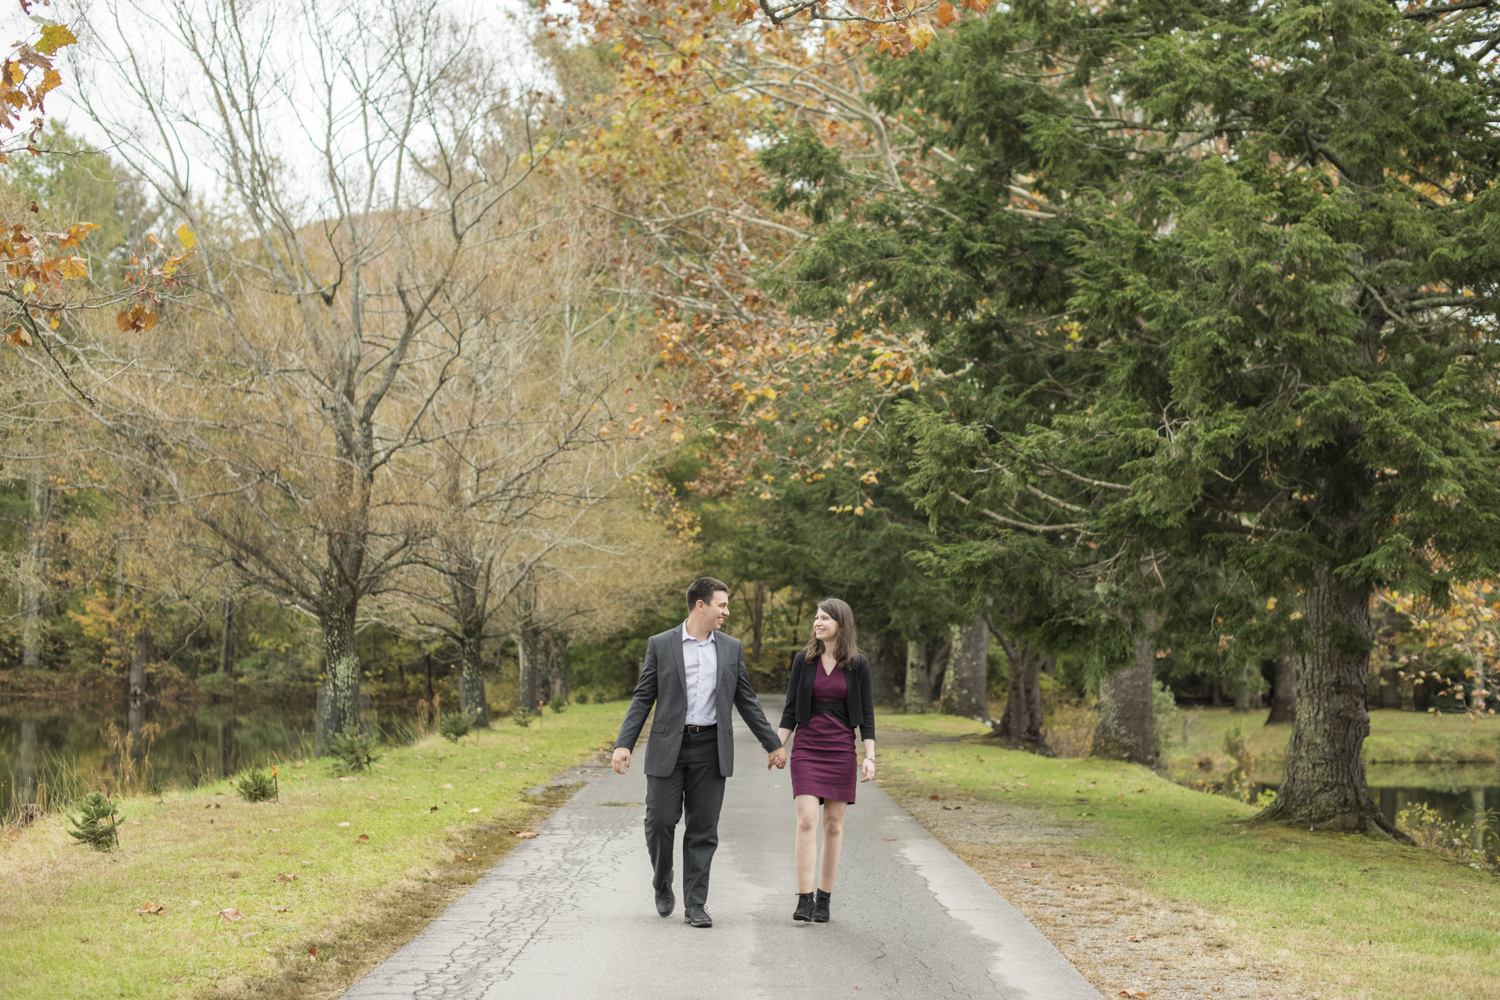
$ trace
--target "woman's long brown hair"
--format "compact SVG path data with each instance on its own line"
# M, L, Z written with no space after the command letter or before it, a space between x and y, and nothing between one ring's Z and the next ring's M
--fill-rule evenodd
M837 633L834 640L834 649L826 650L835 658L838 668L850 669L852 662L859 654L856 631L851 607L845 602L836 598L827 598L818 604L817 608L830 616L837 623ZM807 660L812 663L825 652L824 644L814 633L804 650Z

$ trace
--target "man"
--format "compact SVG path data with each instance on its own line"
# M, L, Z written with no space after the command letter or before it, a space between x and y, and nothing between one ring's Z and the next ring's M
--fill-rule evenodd
M733 704L768 754L768 766L785 767L786 756L775 731L765 717L749 681L741 642L718 631L728 614L728 586L708 576L695 581L687 591L688 617L680 627L650 637L641 674L612 754L614 770L624 775L643 725L654 703L656 711L646 752L647 787L645 828L658 913L666 918L676 905L672 887L674 829L686 811L683 851L684 922L699 929L713 926L706 909L710 865L718 843L717 827L727 777L732 774L734 749L730 711Z

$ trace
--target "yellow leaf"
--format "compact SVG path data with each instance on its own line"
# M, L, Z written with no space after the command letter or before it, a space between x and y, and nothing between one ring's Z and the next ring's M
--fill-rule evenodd
M195 246L196 240L196 233L190 230L185 222L176 231L177 236L184 248L191 249Z
M48 25L42 29L41 37L33 47L39 52L45 54L50 54L62 47L76 43L77 38L66 25Z
M65 278L84 278L88 276L88 269L87 262L84 258L75 256L56 259L60 270Z

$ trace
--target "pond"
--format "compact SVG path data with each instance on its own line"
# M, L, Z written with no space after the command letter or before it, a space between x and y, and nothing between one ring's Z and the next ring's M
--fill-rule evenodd
M312 756L316 745L315 706L310 698L306 704L271 704L234 701L195 706L158 702L114 708L103 706L59 707L19 700L0 711L0 820L13 820L27 804L47 804L91 788L152 790L208 784L247 768ZM379 707L367 711L368 720L388 733L405 733L413 727L413 714Z

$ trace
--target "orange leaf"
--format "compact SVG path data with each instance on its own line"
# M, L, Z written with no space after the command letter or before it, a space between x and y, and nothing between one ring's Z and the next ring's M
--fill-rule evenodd
M220 918L228 921L235 922L241 920L243 915L237 908L227 908L219 910L217 914Z
M937 17L939 25L945 27L951 23L956 17L955 11L953 7L950 3L945 2L938 4L937 11Z
M145 915L162 914L165 910L165 906L148 901L144 906L136 911L138 914Z
M30 336L19 324L14 330L5 337L5 342L16 347L22 347L29 346L32 342Z
M358 835L356 839L358 842L365 843L369 842L370 836L367 834L361 833L363 834Z

